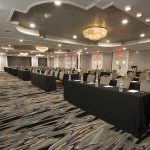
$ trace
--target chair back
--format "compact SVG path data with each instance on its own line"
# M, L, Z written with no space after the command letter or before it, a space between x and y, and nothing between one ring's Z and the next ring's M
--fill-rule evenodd
M56 71L55 71L54 75L57 80L59 72L58 70Z
M52 68L49 74L51 77L53 74L53 70Z
M102 76L100 79L100 84L107 85L109 85L110 81L111 80L109 76Z
M142 74L141 76L140 74L139 81L139 82L143 82L142 81L147 79L147 75L146 74Z
M111 74L112 80L116 80L118 78L118 74L116 72L112 72Z
M79 74L79 77L83 76L84 72L82 69Z
M59 75L59 80L63 81L64 77L64 72L62 70Z
M75 69L74 74L78 74L78 70L76 70Z
M93 74L89 74L87 78L87 82L94 82L95 78L95 75Z
M140 91L149 92L150 92L150 80L143 80L140 85Z
M117 81L117 87L121 86L120 85L121 80L123 84L123 88L129 89L131 81L129 78L119 78Z

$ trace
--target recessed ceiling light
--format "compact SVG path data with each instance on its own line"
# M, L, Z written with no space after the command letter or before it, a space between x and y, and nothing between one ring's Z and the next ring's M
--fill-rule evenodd
M122 21L122 25L123 23L124 25L128 23L128 19L123 19Z
M77 35L73 35L73 39L77 39Z
M105 42L109 43L111 41L108 40Z
M136 18L137 16L138 18L142 16L142 14L143 13L139 12L136 14Z
M125 6L125 11L130 11L131 10L131 6L130 5L126 5L128 6Z
M84 49L87 50L86 46Z
M142 33L141 32L140 37L145 37L145 35L146 34Z
M8 46L11 47L10 43Z
M126 61L124 59L123 64L126 64Z
M21 42L23 42L23 39L18 40Z
M51 56L52 59L54 56Z
M53 3L57 6L59 6L63 3L61 1L57 0Z
M128 48L124 47L123 50L126 50Z
M85 53L88 54L88 52Z
M33 23L31 23L30 26L31 28L35 28L35 24Z
M146 18L145 21L146 22L150 22L150 18Z
M62 47L62 45L60 44L58 44L58 47Z
M97 51L98 54L100 51Z

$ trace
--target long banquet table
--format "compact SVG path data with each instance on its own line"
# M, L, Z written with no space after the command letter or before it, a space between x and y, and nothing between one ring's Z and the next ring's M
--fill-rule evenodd
M129 89L140 90L140 82L136 81L131 81L129 88ZM114 86L118 85L117 84L117 80L110 80L110 81L109 85Z
M54 76L49 76L41 74L36 74L32 73L31 76L31 83L36 86L46 91L47 92L51 91L56 89L56 81Z
M77 74L71 74L71 80L77 80L79 75ZM63 78L64 81L69 79L69 74L64 74L64 80Z
M30 81L30 71L26 70L18 70L17 74L19 78L23 80L24 81Z
M14 68L8 68L8 73L10 73L12 75L17 76L17 73L18 69Z
M81 84L83 83L72 81L65 81L64 86L64 99L68 100L69 102L98 117L111 124L116 126L116 127L132 134L136 137L140 137L148 128L150 121L150 93L139 92L137 93L130 93L125 90L123 92L119 92L117 88L108 88L104 87L100 84L99 87L95 87L95 85L88 85L85 83Z

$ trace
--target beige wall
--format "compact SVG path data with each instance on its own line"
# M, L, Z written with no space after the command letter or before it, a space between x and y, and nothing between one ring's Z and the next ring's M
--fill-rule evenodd
M118 73L123 76L126 75L128 68L129 55L129 51L125 51L121 52L114 52L113 54L112 69L113 70L117 70ZM121 55L121 57L117 56L120 55Z
M7 56L8 64L8 66L31 66L31 57L23 57L11 56Z
M54 67L54 58L49 58L48 62L48 66L52 68Z
M92 55L92 69L97 69L98 66L98 69L102 69L103 67L103 54L101 53L95 53L93 54Z
M130 52L129 57L129 68L130 70L132 65L137 65L139 70L148 69L146 68L150 69L150 50L140 50L142 51L138 51L140 52L138 53L134 51L135 52Z
M104 53L103 56L103 67L105 70L109 70L107 69L112 70L112 65L113 53Z
M81 65L83 69L85 69L90 70L92 66L92 55L90 54L88 55L82 55L81 58Z

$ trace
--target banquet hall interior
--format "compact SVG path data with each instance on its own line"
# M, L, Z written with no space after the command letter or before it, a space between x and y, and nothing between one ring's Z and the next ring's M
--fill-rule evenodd
M150 0L0 0L0 149L5 150L150 150Z

